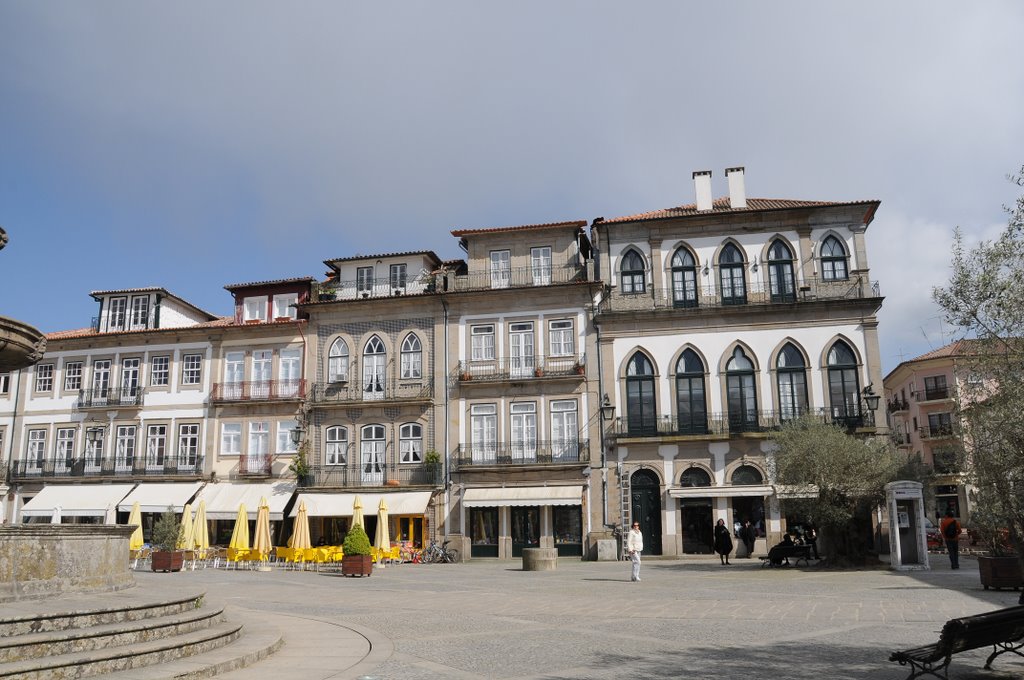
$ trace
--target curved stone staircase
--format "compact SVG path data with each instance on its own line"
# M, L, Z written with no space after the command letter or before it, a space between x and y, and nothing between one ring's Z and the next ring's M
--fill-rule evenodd
M280 631L257 621L241 621L229 609L207 602L204 593L168 599L146 599L143 593L120 594L115 597L68 598L19 604L20 611L0 617L0 678L39 679L60 679L96 676L142 680L203 678L250 665L274 653L282 644Z

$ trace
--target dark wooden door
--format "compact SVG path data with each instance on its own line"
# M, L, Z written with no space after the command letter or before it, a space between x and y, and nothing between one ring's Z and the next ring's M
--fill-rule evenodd
M633 474L631 481L631 512L633 521L639 521L644 543L643 554L656 555L662 555L661 495L660 482L656 475L648 470L641 470Z

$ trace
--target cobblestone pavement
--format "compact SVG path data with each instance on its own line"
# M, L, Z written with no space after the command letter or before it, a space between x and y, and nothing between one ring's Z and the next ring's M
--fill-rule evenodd
M318 677L424 680L498 678L504 679L661 678L906 678L908 670L888 661L890 651L935 642L942 624L948 619L1017 604L1018 592L982 590L975 560L964 557L962 570L951 571L943 555L936 555L931 572L841 571L790 568L761 569L756 560L734 560L734 566L720 566L716 559L645 560L640 584L629 582L629 563L601 563L561 560L554 572L523 572L517 562L478 561L457 565L393 565L361 580L302 571L247 572L199 571L172 576L139 574L142 588L153 579L180 578L239 609L285 616L282 620L330 622L340 634L322 645L348 645L360 656L373 649L360 666L336 667ZM1024 678L1024 659L1007 654L996 659L996 673L981 670L987 651L955 655L949 676L954 679ZM301 644L302 627L295 626L276 664L302 666L303 656L316 653ZM272 660L243 671L245 678L279 677Z

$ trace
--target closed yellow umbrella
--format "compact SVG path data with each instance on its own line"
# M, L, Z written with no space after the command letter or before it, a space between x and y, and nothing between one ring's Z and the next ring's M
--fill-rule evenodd
M301 499L295 520L293 533L290 542L290 548L305 550L312 548L309 529L308 512L304 500Z
M194 537L193 532L194 527L193 525L191 503L184 505L182 516L182 524L177 545L177 548L185 550L192 550Z
M260 501L256 520L255 533L253 540L253 551L259 553L261 557L268 555L272 548L270 526L270 513L269 504L264 496Z
M390 540L388 509L385 498L382 497L379 504L378 511L378 519L376 531L376 546L378 549L378 555L380 555L382 560L390 550Z
M249 550L249 541L248 518L246 509L244 503L240 503L238 513L229 545L229 548L237 550Z
M127 523L136 527L129 540L129 547L131 551L136 551L142 548L144 541L142 526L140 505L138 501L134 501Z
M200 551L200 558L206 558L206 552L209 548L209 537L208 526L206 516L206 510L205 499L201 499L199 503L193 522L194 530L194 545L196 549Z
M353 508L352 525L360 524L360 526L364 526L363 506L360 495L356 495L353 501Z

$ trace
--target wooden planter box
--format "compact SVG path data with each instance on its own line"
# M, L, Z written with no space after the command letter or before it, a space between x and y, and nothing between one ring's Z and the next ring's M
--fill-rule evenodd
M184 552L180 551L153 551L151 558L151 570L155 572L176 572L182 569L184 558Z
M1017 589L1024 585L1020 564L1016 556L1004 557L978 556L980 578L985 591L991 587L999 589L1004 587Z
M345 555L342 560L342 574L345 576L371 576L373 567L372 557L369 555Z

